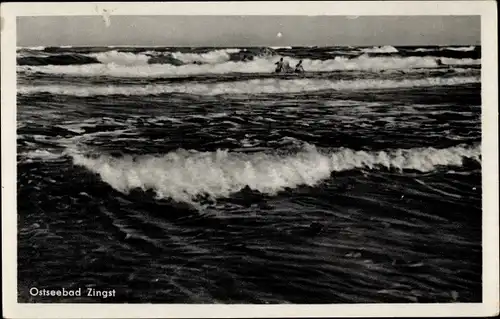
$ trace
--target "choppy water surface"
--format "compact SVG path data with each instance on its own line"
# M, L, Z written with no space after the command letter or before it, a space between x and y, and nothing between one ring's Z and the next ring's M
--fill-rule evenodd
M65 48L26 48L18 50L18 273L20 302L53 302L55 298L29 297L28 288L92 287L116 290L116 298L82 298L75 301L104 302L231 303L481 302L481 126L480 47L270 48ZM302 58L306 74L277 75L272 73L280 55L293 64Z

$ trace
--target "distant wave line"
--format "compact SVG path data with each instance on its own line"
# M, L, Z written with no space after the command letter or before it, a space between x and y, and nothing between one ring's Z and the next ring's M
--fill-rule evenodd
M403 88L442 86L447 86L476 83L480 82L480 76L459 77L437 77L420 79L388 80L371 79L367 80L342 80L300 79L285 80L277 79L257 79L241 81L210 83L195 83L183 85L177 84L169 85L161 84L151 84L143 86L130 85L118 86L114 85L104 86L49 85L31 86L18 86L18 94L29 95L41 93L48 93L58 95L65 95L85 97L92 96L106 96L113 95L136 96L156 95L176 93L182 93L198 95L245 94L276 94L310 92L328 90L357 90Z

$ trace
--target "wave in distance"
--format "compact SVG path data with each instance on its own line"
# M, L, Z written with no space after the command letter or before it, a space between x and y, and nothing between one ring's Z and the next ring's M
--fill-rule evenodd
M328 90L357 90L403 88L459 85L461 84L480 83L480 78L476 76L468 77L453 77L443 78L437 77L421 79L403 80L377 80L373 79L361 80L340 80L336 81L316 79L294 79L290 80L270 79L259 79L240 81L212 83L178 84L165 84L138 86L131 85L127 86L89 86L61 85L19 86L18 93L24 95L47 93L58 95L68 95L81 97L114 95L137 96L155 95L177 93L184 93L200 95L243 94L276 94L310 92Z
M108 63L54 65L18 66L18 72L37 73L92 77L99 76L140 78L173 77L207 74L252 73L274 73L276 58L257 58L251 61L229 61L221 63L189 64L148 64L145 56L128 53L123 53L123 55L106 58L100 57ZM441 65L456 66L478 66L482 62L477 59L465 59L441 58L439 63L434 57L372 57L363 55L356 58L337 57L331 60L303 59L303 67L308 72L321 72L365 70L371 71L392 70L403 70L423 68L435 68ZM299 62L299 58L290 58L285 58L293 66ZM188 59L188 54L184 54L184 58Z

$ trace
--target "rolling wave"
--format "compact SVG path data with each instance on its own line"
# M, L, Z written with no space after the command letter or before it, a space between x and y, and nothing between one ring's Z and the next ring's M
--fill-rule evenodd
M83 49L74 50L69 46L66 51L63 47L55 48L63 51L51 50L42 47L38 49L29 48L18 50L17 55L17 65L67 65L68 56L72 57L76 60L74 64L84 64L79 61L86 61L85 64L90 64L96 63L124 65L167 64L179 65L186 64L213 64L226 62L232 60L238 61L245 57L267 57L275 55L274 50L258 49L244 49L240 57L239 53L243 49L234 49L236 48L213 50L206 52L159 51L152 48L148 50L135 51L121 50L99 50L95 52L82 52Z
M90 77L101 76L139 78L158 77L172 77L207 74L252 73L269 73L274 71L276 59L272 58L257 58L248 62L234 61L212 64L185 64L176 58L170 57L155 57L157 63L163 63L170 59L168 64L152 64L146 61L146 57L129 53L114 54L112 55L99 53L95 56L82 58L74 55L64 57L82 63L64 62L66 64L86 64L84 65L51 65L19 66L18 70L22 72L31 73L59 74L73 76L85 76ZM434 57L371 57L366 54L356 58L337 57L332 60L319 60L303 59L303 68L309 72L323 72L349 70L367 70L371 71L392 70L405 70L419 68L435 68L440 65ZM480 65L480 60L464 59L442 58L441 63L448 66ZM99 63L89 64L87 59L100 60L111 62L106 64ZM295 65L300 60L293 58L286 58L291 65ZM45 58L30 57L23 60L30 59L38 61ZM187 59L186 55L177 57ZM121 61L122 66L117 61Z
M366 48L342 47L270 47L229 48L219 49L201 48L197 50L190 48L138 47L73 47L69 46L57 47L41 47L17 48L18 65L66 65L67 56L77 56L79 61L94 57L98 62L86 61L87 64L95 63L127 65L133 65L135 60L138 65L149 64L171 64L175 65L190 64L217 64L232 61L245 61L263 58L270 58L280 55L296 59L324 60L333 60L337 58L355 58L365 55L369 57L390 57L394 58L423 57L467 59L481 59L481 46L455 47L424 47L420 48L398 47L387 45L386 46ZM51 59L42 58L50 55Z
M116 50L91 54L88 56L95 57L101 64L113 64L127 66L155 64L162 64L160 63L177 65L198 63L205 64L215 64L230 61L232 54L240 52L240 49L222 49L220 50L215 50L204 53L198 53L170 52L165 54L152 51L147 51L139 53L125 52L116 51Z
M414 170L422 172L430 172L441 166L462 166L464 159L470 159L480 163L481 146L457 146L443 149L427 148L397 149L374 152L356 151L349 149L342 149L331 152L319 152L315 146L306 144L304 149L295 154L282 156L274 154L258 153L247 154L219 150L215 152L204 152L180 150L161 156L144 155L135 157L129 156L119 158L103 155L94 159L74 152L71 156L75 165L82 166L99 175L102 180L118 191L126 193L134 189L154 190L159 198L169 198L181 202L194 203L199 196L213 198L225 198L246 188L273 195L288 188L295 188L302 185L313 186L330 177L331 173L359 169L381 169Z
M231 54L238 53L240 52L240 49L222 49L220 50L216 50L210 51L206 53L188 53L176 52L172 53L173 58L181 61L187 64L197 62L211 64L215 64L230 61L231 57Z
M127 66L127 65L131 66L138 65L147 65L150 58L149 56L143 53L138 54L125 52L111 51L101 52L88 55L95 58L101 63L106 64L114 64Z
M18 93L24 95L43 93L77 96L81 97L115 95L136 96L155 95L175 93L185 93L199 95L244 94L275 94L309 92L328 90L356 90L379 89L424 87L437 86L446 86L476 83L480 83L480 78L476 76L468 77L453 77L443 78L439 77L407 80L380 80L376 79L356 80L341 80L337 81L317 79L294 79L290 80L272 79L259 79L229 82L209 83L195 83L188 85L177 84L134 86L130 85L124 86L93 86L59 85L19 86Z

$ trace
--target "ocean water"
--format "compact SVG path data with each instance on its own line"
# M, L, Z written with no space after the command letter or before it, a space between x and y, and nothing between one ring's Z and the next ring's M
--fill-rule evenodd
M481 192L481 47L384 47L308 47L270 48L56 47L18 48L17 57L18 302L243 303L371 303L478 302L482 300ZM29 295L29 289L116 289L115 297L39 297ZM306 74L274 74L274 63L282 56L293 65L302 59Z

